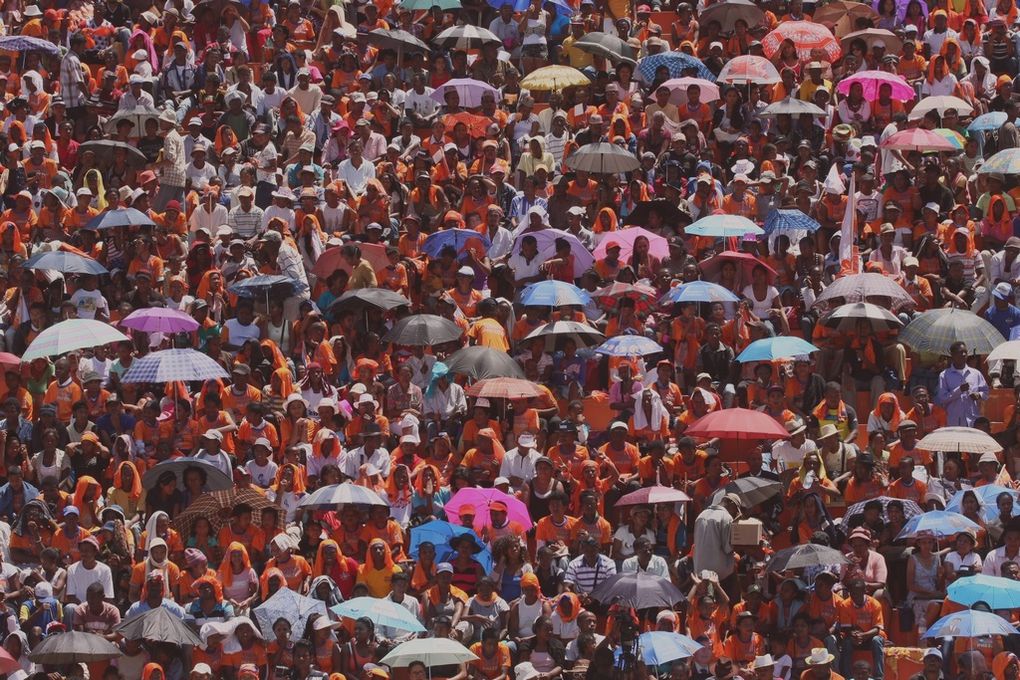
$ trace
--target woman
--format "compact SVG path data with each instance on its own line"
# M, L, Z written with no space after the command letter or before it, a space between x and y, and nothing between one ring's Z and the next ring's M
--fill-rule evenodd
M476 593L478 581L485 575L485 571L480 562L474 559L474 555L482 548L472 533L451 538L450 543L456 552L450 563L453 568L452 585L470 596Z
M771 310L783 310L778 289L769 283L767 269L761 265L755 265L752 271L752 283L743 289L742 294L751 304L751 313L762 321L769 335L775 337L777 330L771 316ZM722 270L725 274L725 262Z
M107 494L107 505L117 505L121 507L131 523L138 521L145 506L145 493L141 483L141 478L134 463L130 461L121 461L113 475L113 484Z
M512 602L521 596L521 579L525 574L532 573L532 567L528 560L527 549L518 536L503 536L493 542L492 551L496 561L492 574L493 579L498 583L500 596L507 602Z
M835 532L835 526L820 495L816 493L807 493L802 496L791 526L791 545L799 545L808 543L816 532L823 532L832 537Z
M533 625L534 636L522 644L520 659L531 663L540 676L546 680L553 680L562 674L565 660L564 647L561 641L553 635L553 627L551 622L547 617L543 616L537 619Z
M88 530L92 529L100 524L99 519L100 509L102 502L102 487L97 480L88 476L79 477L76 485L72 504L81 511L79 523L82 528Z
M69 479L71 471L70 459L62 449L57 448L59 438L55 429L48 429L43 432L42 442L43 450L31 457L29 479L38 488L41 484L43 479L51 477L62 483Z
M228 546L218 572L219 579L223 586L224 596L233 607L237 616L245 616L250 606L254 601L258 593L258 577L251 565L251 561L246 547L242 543L234 541Z
M626 524L618 528L613 536L611 557L619 563L635 554L634 544L637 539L643 537L654 545L655 535L650 526L651 512L647 507L640 506L632 509Z
M193 523L190 534L185 544L187 548L197 549L206 557L209 562L216 563L220 562L222 558L218 539L208 518L204 516L198 516Z
M28 657L30 650L28 637L21 629L16 629L4 639L3 648L16 662L19 667L17 671L9 672L6 676L8 680L23 680L36 672L37 667ZM155 680L162 680L161 677Z
M401 464L394 466L386 483L386 499L390 508L390 517L396 521L402 529L406 530L410 523L412 506L412 489L410 481L410 472L407 465Z
M420 597L425 591L435 586L437 581L436 576L437 565L436 560L436 547L431 541L422 541L418 547L418 553L411 576L409 591L412 595Z
M654 280L658 275L662 267L662 262L660 258L650 253L650 241L646 236L642 235L635 238L633 244L633 248L628 264L635 272L639 279L643 279Z
M877 431L882 432L887 442L894 441L898 438L899 423L904 419L905 415L900 408L898 399L894 393L886 392L879 396L875 407L868 416L867 430L869 434Z
M279 504L284 513L284 522L288 524L295 522L301 513L298 507L299 502L306 494L303 473L297 464L287 462L278 469L275 482L267 492L267 498Z
M957 94L958 82L956 76L950 72L946 58L941 54L934 57L929 64L928 72L921 85L921 96L945 96Z
M928 626L938 618L942 600L946 595L946 588L945 574L938 555L934 553L935 539L932 534L925 532L917 535L915 539L915 549L907 561L906 569L907 591L907 604L913 608L914 621L918 631L919 638L923 639Z
M358 565L356 561L343 555L337 542L331 539L327 539L319 543L312 570L313 582L312 591L314 592L316 580L321 577L328 577L335 588L337 588L344 599L351 597L358 574Z
M875 8L878 14L878 18L875 27L889 31L894 31L900 24L900 18L896 0L876 0L875 4Z
M375 629L373 621L365 616L355 620L353 636L340 650L338 670L342 672L348 677L361 677L365 663L375 662L375 654L378 644L375 634Z
M839 122L853 125L860 129L867 127L871 118L871 106L864 97L862 82L853 82L846 97L842 98L837 107L837 115Z
M549 58L547 35L551 22L549 13L542 9L542 0L532 0L518 23L519 34L523 37L521 51L521 70L525 75L545 65Z
M293 655L294 643L291 639L292 626L291 621L284 617L280 617L272 625L274 637L267 645L267 650L269 657L269 665L275 668L279 666L293 667Z

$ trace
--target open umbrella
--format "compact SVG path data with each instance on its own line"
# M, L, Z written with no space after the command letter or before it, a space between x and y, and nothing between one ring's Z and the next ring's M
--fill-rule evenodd
M926 630L925 638L972 638L996 635L1008 636L1018 633L1017 629L999 615L989 612L968 609L950 614L939 619Z
M228 372L218 363L208 355L193 349L170 349L153 352L135 360L121 379L124 383L163 383L177 381L202 381L229 377Z
M647 56L638 61L638 74L642 81L649 84L655 81L657 72L664 67L668 70L668 78L675 78L683 76L688 71L692 72L695 77L714 82L716 78L700 59L682 52L670 51Z
M75 350L131 340L126 335L104 322L86 319L68 319L45 329L32 341L22 356L22 361L29 362L35 359L61 355Z
M588 292L583 290L572 284L555 280L545 280L528 285L520 294L520 303L524 306L547 306L551 307L572 306L587 306L591 301L591 297Z
M579 322L569 321L558 321L542 325L533 331L525 338L525 343L538 338L555 339L559 337L568 337L573 339L577 344L579 348L593 347L599 345L605 341L605 335L593 327Z
M849 302L865 302L886 299L891 301L891 306L894 311L914 304L913 298L893 279L882 274L874 273L861 273L842 277L837 279L822 292L816 299L813 306L842 304Z
M8 651L0 647L0 673L8 674L8 678L22 670L19 661L12 656Z
M872 500L878 501L881 506L880 517L883 522L888 522L887 508L890 502L902 500L886 496L880 496L856 503L848 508L843 517L839 520L844 528L850 527L850 521L853 517L863 514L866 504ZM904 515L908 520L916 516L923 514L924 510L914 501L903 499L902 502Z
M764 233L770 235L776 232L800 231L815 232L820 228L820 223L796 208L786 208L782 209L773 209L768 213L764 222Z
M381 659L380 663L392 668L405 667L414 662L421 662L430 668L436 666L456 665L476 660L477 656L457 641L447 638L439 638L430 637L414 639L397 646Z
M200 517L209 520L215 533L230 520L231 511L239 504L246 504L252 508L252 523L261 527L262 519L262 510L269 508L280 509L278 505L270 501L265 495L250 488L232 488L206 493L196 499L180 514L173 519L171 525L180 535L189 536L195 521ZM272 483L272 479L252 480L260 485Z
M432 544L436 550L436 562L451 561L455 556L455 539L466 534L476 541L480 540L472 528L460 526L441 520L433 520L411 528L411 539L407 554L414 559L418 558L421 544L427 542ZM482 547L472 556L475 561L480 563L487 572L491 572L493 563L491 551L488 547Z
M618 36L613 34L597 31L590 31L571 45L580 50L606 59L614 63L624 59L633 61L637 56L634 48Z
M770 104L757 115L768 117L782 115L787 115L798 116L802 114L809 114L813 116L822 116L826 113L819 107L809 102L793 97L788 97L777 102Z
M885 71L867 70L858 72L839 81L836 88L838 93L844 95L848 94L852 85L858 83L862 86L864 98L870 102L875 101L878 97L879 90L882 85L889 85L891 89L891 98L898 101L910 101L916 97L916 93L912 86L899 75Z
M975 117L967 127L968 132L987 132L997 130L1006 122L1008 117L1006 113L1002 111L994 111Z
M842 53L839 43L830 31L822 24L811 21L784 21L762 39L762 46L765 57L772 59L778 51L784 40L788 39L792 41L801 60L808 61L812 58L812 50L819 49L823 50L830 62L835 62Z
M769 440L790 438L786 429L773 418L764 412L740 408L730 408L711 412L693 422L684 433L688 436L707 439L716 437L729 439L748 440Z
M890 31L884 29L874 28L868 28L863 30L852 32L845 35L841 38L841 44L845 52L848 52L852 43L857 40L862 40L866 43L868 52L870 53L875 44L880 43L884 44L888 54L899 54L902 48L902 40Z
M715 83L705 79L692 77L681 77L668 80L659 86L669 88L671 95L670 101L675 104L686 102L688 88L692 86L697 86L700 90L700 102L707 104L720 100L720 92L719 88Z
M170 308L143 308L134 311L120 321L119 326L148 333L170 333L191 332L199 329L199 323L187 313Z
M960 577L947 587L947 595L948 599L958 604L968 607L980 601L985 602L993 610L1013 609L1020 608L1020 582L1004 577L977 574L972 576Z
M460 0L403 0L399 3L400 9L412 12L426 12L430 10L432 6L439 6L444 12L449 11L459 10L463 8L462 4ZM438 43L438 38L432 42ZM453 46L448 49L455 49ZM459 49L468 49L465 47Z
M985 522L995 521L999 516L997 505L997 497L1004 493L1011 495L1015 506L1020 504L1020 494L1017 490L994 484L988 484L971 489L958 491L949 501L946 505L946 511L958 513L962 513L962 502L964 495L970 492L975 495L981 507L981 515Z
M578 278L594 265L595 261L593 256L574 234L556 229L548 228L533 232L525 232L518 235L513 244L512 252L520 252L521 242L525 236L535 237L538 253L537 260L542 263L556 256L556 240L561 239L567 242L574 260L574 268L573 277Z
M892 135L880 143L881 147L886 149L924 152L937 151L952 151L957 150L956 145L935 132L919 128L913 128L900 131Z
M1011 340L997 346L991 353L989 353L986 359L989 362L1004 360L1020 361L1020 340Z
M291 295L296 288L296 282L291 278L283 275L269 274L259 274L235 282L228 287L228 292L246 298L266 297L267 301L271 293L287 296Z
M502 44L501 39L490 31L481 27L468 24L453 26L442 31L432 40L433 44L445 50L458 50L479 49L488 44ZM449 2L456 2L460 6L460 0L445 0ZM426 4L432 0L424 0L423 4Z
M202 646L202 640L178 617L171 613L164 607L157 607L127 619L115 627L114 631L119 633L127 640L146 640L170 643L179 647L190 646Z
M191 457L181 457L160 462L147 470L143 475L141 481L144 488L151 489L155 486L160 476L166 472L171 472L176 475L179 488L184 488L184 480L185 472L190 469L196 469L204 473L206 480L204 491L221 491L233 488L234 484L233 479L217 467L208 462Z
M510 521L517 521L526 532L532 527L533 523L526 507L519 499L493 488L465 487L456 492L444 505L444 509L448 516L459 516L461 509L465 506L473 506L475 513L474 526L478 531L484 527L491 527L490 506L495 502L503 502L507 507L507 516Z
M0 367L4 367L16 369L19 369L22 362L22 358L8 352L0 352Z
M924 535L928 535L941 540L952 537L961 532L969 530L977 533L982 527L963 515L956 512L935 510L923 513L910 519L896 536L896 540L914 538Z
M70 252L62 251L48 251L35 254L21 266L26 269L56 271L67 274L93 275L97 276L107 274L108 270L95 259Z
M484 254L492 244L488 237L473 230L465 229L444 229L428 235L422 245L422 252L432 259L438 259L442 250L448 246L456 250L458 256L467 252L468 248L473 247L480 250L480 254Z
M639 610L655 608L664 608L671 609L673 605L684 600L684 594L667 579L647 572L615 574L595 587L590 594L590 598L604 605L618 603Z
M409 32L399 29L389 29L377 28L368 32L368 37L370 44L383 49L389 48L398 52L398 63L402 63L399 58L403 53L428 52L430 47Z
M976 428L956 426L939 428L929 433L916 443L916 447L923 450L930 451L950 452L979 454L984 453L997 453L1003 450L1003 446L992 436Z
M692 221L691 216L677 205L664 199L638 202L633 211L624 218L623 223L626 226L634 225L647 227L654 217L661 224L668 225L688 223Z
M610 338L594 350L596 354L617 357L641 357L664 353L664 348L653 340L642 335L634 335L622 334Z
M302 638L308 621L313 615L328 616L324 601L302 595L288 588L281 588L263 603L253 609L254 616L263 634L268 639L273 635L273 624L282 617L291 623L291 642Z
M161 111L147 106L137 106L131 109L119 110L105 123L105 131L109 134L116 134L118 126L122 121L129 121L132 125L130 136L132 138L141 138L145 133L145 128L147 121L152 120L158 121Z
M349 482L321 487L312 493L306 496L298 503L298 507L309 510L317 510L334 509L347 505L388 506L387 502L371 489Z
M878 19L878 13L867 4L848 0L833 0L817 8L812 17L813 21L820 23L837 23L847 16L853 21L859 18L865 18Z
M95 230L103 230L118 227L147 226L152 227L156 226L150 217L144 213L134 208L117 208L103 211L86 223L85 228Z
M59 57L61 53L59 48L55 43L38 38L19 35L11 35L0 37L0 50L14 52L41 51Z
M574 170L580 170L599 175L624 173L633 171L641 167L638 159L627 149L616 144L605 142L595 142L580 147L571 153L564 161L566 166Z
M396 292L380 288L364 288L346 291L330 305L330 311L340 311L346 309L363 310L367 307L374 307L386 311L411 304L408 299Z
M902 323L899 318L884 308L870 303L856 302L841 305L820 318L819 323L824 327L843 332L855 331L859 322L863 320L867 322L873 331L882 331L902 328Z
M350 274L353 270L352 266L342 256L342 246L334 246L324 250L312 266L311 273L324 280L337 270L342 270ZM361 257L369 263L377 275L388 267L390 263L386 251L387 246L383 244L359 243L358 247L361 252Z
M95 155L97 165L102 166L112 163L116 152L122 152L126 154L128 167L134 169L141 168L147 164L147 160L142 152L136 147L128 143L105 139L84 142L78 149L79 155L91 150Z
M778 572L809 567L814 567L846 564L847 560L841 551L829 547L808 543L810 544L797 545L777 551L769 560L766 565L766 571L771 572Z
M388 598L364 597L357 597L331 607L331 611L339 617L355 620L362 618L368 618L377 626L384 626L413 633L426 633L426 629L416 617L403 606Z
M704 646L686 635L667 631L652 631L640 634L638 644L645 664L653 667L679 660L689 658L702 649Z
M921 313L908 323L899 336L899 340L918 352L925 352L945 356L950 354L949 348L956 342L965 342L970 355L987 355L997 346L1006 342L1000 332L987 320L967 310L948 308L940 308Z
M468 108L475 108L481 106L483 95L487 93L492 94L498 101L501 97L499 91L487 83L470 78L454 78L436 88L429 97L441 105L446 103L446 94L452 90L457 92L460 106Z
M426 346L439 345L459 340L463 333L462 329L455 323L443 317L431 314L419 314L406 317L397 322L390 331L385 334L382 341L407 346Z
M448 357L445 361L450 373L464 375L474 380L502 377L523 379L525 375L520 365L506 353L482 346L469 346L456 351Z
M684 231L685 235L722 238L732 237L739 238L747 234L760 235L764 233L763 229L747 218L739 215L724 215L720 214L706 216L687 226Z
M662 259L669 259L669 248L668 241L662 236L641 227L631 227L606 234L593 251L593 256L595 260L605 259L609 247L613 245L620 245L620 259L625 261L630 259L633 253L635 241L641 237L647 239L649 247L648 255Z
M680 303L738 302L740 298L729 290L719 285L705 281L693 281L688 283L673 287L668 293L659 300L660 305Z
M964 149L967 140L958 131L948 128L940 127L933 130L934 133L950 143L953 147L953 151L961 151Z
M759 477L745 477L735 479L713 493L710 502L714 504L719 503L725 495L733 493L741 497L745 509L753 508L767 501L782 492L782 483Z
M810 343L796 336L776 336L757 340L751 343L736 357L736 361L743 363L755 361L771 361L803 355L807 355L820 350Z
M466 394L473 397L482 397L490 399L514 399L537 398L543 394L540 388L530 381L525 379L507 378L490 378L477 381L465 390Z
M967 101L954 96L944 95L942 96L930 96L920 100L916 106L912 109L908 115L908 120L918 120L922 118L930 111L935 111L941 118L948 109L955 109L959 115L964 116L971 114L973 112L973 108Z
M723 251L706 260L702 260L698 266L702 271L704 279L714 282L719 278L722 264L727 261L733 262L740 271L744 281L750 281L754 269L759 266L764 268L770 283L774 283L777 276L775 270L752 254L736 251Z
M28 655L29 659L38 664L58 666L81 663L89 663L114 659L123 656L120 648L102 636L92 633L74 631L47 635Z
M719 21L723 32L728 33L734 31L736 21L744 21L749 29L765 25L765 14L752 0L726 0L722 2L714 3L704 8L700 13L698 19L700 25L707 25L713 21Z
M591 80L579 70L572 67L560 65L552 65L536 69L523 78L520 83L521 87L530 91L559 91L572 87L581 87L591 85Z
M986 174L996 173L1003 174L1020 174L1020 148L1010 148L999 151L994 154L983 163L978 170L979 173Z
M637 312L643 313L651 309L657 303L658 292L650 286L642 284L631 284L619 282L614 282L606 286L598 289L591 294L597 305L608 311L613 311L617 309L621 300L629 299L635 302Z
M615 506L620 507L666 503L688 502L692 499L685 493L675 488L657 485L645 487L620 497Z
M739 55L727 62L723 67L716 80L720 82L736 85L742 85L757 84L761 85L776 84L781 82L781 77L774 64L764 57L753 55Z

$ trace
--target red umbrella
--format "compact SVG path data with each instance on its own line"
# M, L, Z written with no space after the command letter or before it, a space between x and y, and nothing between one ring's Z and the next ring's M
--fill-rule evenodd
M6 367L16 369L20 368L22 362L21 358L13 354L6 352L0 352L0 367Z
M533 382L521 379L501 377L481 380L468 387L464 392L470 396L476 397L514 399L533 398L541 396L542 392Z
M15 659L4 649L0 648L0 673L13 674L22 669L19 662Z
M659 298L658 292L653 288L639 284L630 284L618 282L613 282L612 284L596 290L591 295L598 305L608 310L616 310L620 299L627 298L634 300L637 312L643 312L651 309L657 302Z
M762 40L762 45L765 56L770 59L777 53L784 40L788 39L792 41L802 62L812 60L812 50L819 49L823 51L830 62L834 62L840 56L842 51L839 43L830 30L821 24L810 21L787 21L778 25L776 29L766 35Z
M712 412L695 421L683 434L698 438L714 438L746 440L763 440L786 439L789 435L784 427L772 417L760 411L738 408L732 408Z
M616 504L618 506L624 506L654 504L682 502L688 502L692 500L688 495L674 488L662 486L653 486L640 489L637 491L627 494L619 499Z
M912 151L957 151L959 147L946 138L935 132L919 128L915 128L898 132L892 135L880 144L881 148Z
M340 256L341 246L334 246L324 251L312 268L312 273L321 278L326 278L339 268L350 274L353 268ZM386 254L386 244L359 243L359 247L363 258L371 264L377 275L389 265L389 260Z
M777 274L770 266L750 253L734 251L724 251L698 264L702 270L704 279L713 282L718 282L721 268L724 262L729 261L734 262L741 272L743 285L750 283L753 269L759 265L765 268L770 284L775 282Z

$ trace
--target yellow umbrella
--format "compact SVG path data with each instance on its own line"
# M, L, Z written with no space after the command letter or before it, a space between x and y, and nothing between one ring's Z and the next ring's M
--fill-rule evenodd
M559 65L552 65L537 69L529 74L521 81L520 86L530 91L557 91L570 87L590 85L591 80L580 71L572 67Z

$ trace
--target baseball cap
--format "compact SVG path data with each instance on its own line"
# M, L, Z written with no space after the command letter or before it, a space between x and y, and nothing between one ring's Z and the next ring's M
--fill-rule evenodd
M454 570L452 565L448 562L441 562L436 567L436 573L446 573L453 574Z
M1006 282L1000 282L994 287L993 294L994 297L1001 300L1005 300L1009 298L1013 291L1011 285Z

